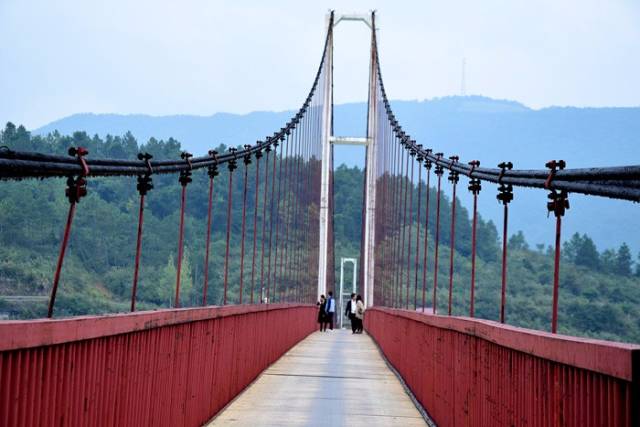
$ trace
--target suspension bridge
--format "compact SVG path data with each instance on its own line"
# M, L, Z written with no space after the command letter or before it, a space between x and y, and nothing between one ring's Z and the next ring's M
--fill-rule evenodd
M84 147L71 147L67 156L0 149L0 180L65 178L69 205L48 299L48 319L0 321L0 426L57 425L291 425L573 425L577 426L640 425L640 346L557 334L561 260L562 219L568 211L571 193L640 202L640 166L570 169L564 160L552 160L538 170L517 170L507 161L492 167L418 144L402 127L389 102L382 78L376 34L376 15L328 15L327 30L321 61L309 92L302 106L284 126L255 144L195 158L185 151L179 159L156 160L146 152L131 160L95 158ZM139 200L129 313L56 318L56 296L63 285L64 261L75 218L93 182L109 177L136 184ZM365 336L346 336L344 332L316 333L316 300L335 287L333 212L333 146L342 143L363 144L366 154L361 250L358 274L366 307ZM550 332L519 328L506 324L508 215L513 193L524 186L547 194L547 210L555 219L555 229L548 232L555 243ZM153 181L162 175L172 176L180 182L180 215L177 224L175 297L169 310L136 311L137 291L145 244L144 225L145 203L154 196ZM363 21L371 30L367 137L339 137L333 134L333 35L338 22ZM501 283L500 321L475 318L477 199L486 195L503 204ZM473 196L468 316L454 316L455 250L444 261L440 252L445 232L452 248L455 244L456 220L445 231L441 226L442 193L447 185L452 193L450 214L455 218L456 194L461 178ZM184 255L185 211L194 179L209 182L201 299L199 307L181 307L181 272ZM227 211L221 305L210 305L211 228L214 208ZM240 252L239 277L230 277L231 248ZM227 192L226 206L214 206L215 192ZM242 200L232 199L234 180L241 180ZM255 183L255 201L248 200L247 185ZM438 281L443 272L448 279L442 295ZM241 217L234 216L232 206L241 206ZM435 201L427 189L435 186Z

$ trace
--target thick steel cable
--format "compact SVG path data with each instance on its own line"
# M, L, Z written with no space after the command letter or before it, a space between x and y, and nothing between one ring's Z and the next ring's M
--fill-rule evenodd
M82 168L77 161L66 157L36 153L21 152L8 150L0 150L0 179L6 179L58 177L82 174ZM246 150L237 151L235 155L230 153L224 154L215 159L210 156L194 158L188 163L178 160L166 160L154 162L154 174L165 174L190 171L230 162L237 157L263 150L272 143L268 139L259 143ZM86 176L90 177L101 176L135 176L148 172L146 161L139 161L116 159L89 159L85 162L88 166ZM312 98L318 93L316 91L323 76L323 71L327 71L326 63L333 31L334 14L332 10L330 17L320 63L317 69L312 86L303 105L294 117L302 118ZM293 118L280 131L275 133L273 140L282 139L286 133L291 131L294 126Z
M503 175L500 169L475 168L463 163L452 164L442 158L438 158L423 150L417 150L425 158L446 169L453 170L468 177L473 173L477 178L494 183L502 182L516 186L563 190L577 193L636 201L640 201L640 165L613 167L577 169L566 169L558 171L551 186L547 186L548 170L512 170ZM376 61L376 68L377 80L382 96L382 101L386 108L388 116L394 117L385 90L379 61ZM374 29L373 42L373 53L376 59L379 57ZM418 149L414 143L410 148Z
M0 179L19 179L33 177L45 178L74 175L82 172L81 166L62 157L36 153L23 153L3 148L0 152ZM87 172L82 176L135 176L146 172L147 164L143 161L139 162L115 159L98 159L83 162ZM187 162L172 160L161 161L154 164L154 174L165 174L178 172L191 174L193 169L209 168L215 165L232 162L236 156L229 154L216 159L209 157L195 158ZM182 186L178 257L176 276L176 293L175 306L179 308L182 260L184 251L184 212L186 204L186 184ZM332 13L323 52L323 56L307 100L296 116L298 120L302 118L310 100L314 95L325 67L330 37L332 33L333 17ZM135 309L135 302L141 245L144 197L140 202L138 233L134 279L132 290L132 310ZM57 286L68 238L67 234L59 257L57 270L54 279L55 284L48 313L52 314ZM269 145L269 141L264 141L240 152L235 155L249 155L260 151ZM291 130L294 123L293 119L276 135L280 138ZM68 215L68 224L70 229L75 210L75 202ZM206 304L206 283L203 287L203 304ZM205 271L205 276L208 276L208 259Z

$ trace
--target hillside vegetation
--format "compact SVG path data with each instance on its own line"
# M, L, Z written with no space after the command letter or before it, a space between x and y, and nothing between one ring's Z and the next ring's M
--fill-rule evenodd
M135 188L135 178L89 179L89 195L79 203L56 304L56 316L127 311L129 303L137 220L138 195ZM48 295L68 204L64 194L65 182L61 179L0 182L0 311L14 318L42 317L46 312L46 302L14 302L1 296ZM640 264L625 244L614 250L598 251L591 238L584 234L575 234L565 244L561 271L559 328L561 333L640 343ZM139 297L139 308L170 307L174 292L180 187L176 176L157 176L147 200ZM514 232L509 241L509 262L506 318L509 324L545 330L549 330L551 310L551 285L553 274L553 250L543 245L530 246L521 232ZM34 137L23 128L8 124L0 135L0 145L16 150L62 154L71 146L87 146L92 158L134 158L140 150L150 152L156 159L178 158L181 148L176 140L150 140L140 146L130 133L120 137L91 137L81 131L67 137L56 133ZM185 306L198 304L202 290L202 284L208 179L204 172L195 172L188 190L181 300ZM340 257L359 255L363 173L358 167L338 166L335 171L335 208L336 268ZM500 292L500 239L494 223L481 218L479 222L476 316L494 320L498 319ZM456 229L454 289L454 315L467 315L469 303L470 251L471 224L468 211L460 206L456 216ZM209 304L221 303L226 215L226 191L215 191ZM448 280L450 200L444 195L442 205L439 311L445 310ZM239 245L236 238L232 247L230 271L230 301L237 301L239 269ZM240 203L234 203L233 236L240 236ZM234 179L234 200L241 200L241 182ZM249 210L255 193L253 180L249 180ZM433 241L430 237L428 272L433 264ZM430 221L429 234L433 236L435 221ZM432 273L428 273L427 286L432 283ZM253 238L249 227L246 241ZM219 177L226 182L226 172ZM245 264L245 278L250 270ZM430 198L436 199L433 187Z

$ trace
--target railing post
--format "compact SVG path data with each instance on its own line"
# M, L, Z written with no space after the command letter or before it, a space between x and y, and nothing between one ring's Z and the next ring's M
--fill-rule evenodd
M248 172L249 164L251 164L251 154L248 152L243 156L244 169L243 190L242 221L241 230L241 248L240 267L239 290L239 303L242 304L243 302L244 263L245 247L246 212L247 193L248 177ZM243 149L248 150L252 147L249 145L245 145Z
M55 272L49 301L47 318L52 318L60 276L63 263L77 203L83 197L87 195L86 182L85 178L89 172L89 168L84 158L89 152L83 147L71 147L68 152L70 156L76 157L82 166L82 170L79 176L75 179L70 175L67 180L67 186L65 194L70 203L67 219L63 235Z
M265 161L265 183L263 193L262 225L261 242L261 255L260 278L260 302L263 303L265 298L264 275L264 265L265 257L264 253L265 247L266 225L266 212L268 188L269 176L269 157L271 150L271 137L267 137L268 144L265 149L266 154Z
M233 171L237 168L236 157L236 148L229 148L229 150L234 157L228 162L229 177L228 182L227 218L226 237L225 262L224 277L223 305L227 305L228 297L227 299L228 289L228 281L229 259L230 245L232 205Z
M270 219L269 224L269 252L267 262L267 299L270 304L275 299L275 295L271 295L271 264L272 252L273 234L274 216L275 218L274 209L274 203L276 187L275 188L276 176L276 169L278 154L279 139L274 134L273 142L274 148L273 165L271 185L271 192L269 210L270 214L269 215Z
M252 256L251 279L251 290L250 303L254 305L255 274L256 262L257 238L258 231L257 228L257 219L259 200L259 172L260 160L262 156L261 150L257 150L255 153L256 160L255 191L254 207L253 228L253 247Z
M424 167L427 170L426 175L426 195L425 218L425 233L423 257L423 266L422 289L422 312L425 313L426 296L428 261L428 243L429 223L430 201L430 171L432 166L432 162L428 157L432 154L432 149L425 149L426 154Z
M448 179L452 184L452 200L451 221L450 244L450 257L449 280L449 290L448 313L449 317L452 313L452 294L453 286L454 264L455 242L455 228L456 206L456 189L459 178L458 172L451 169L449 175ZM458 162L459 158L458 156L450 156L450 167L451 167Z
M180 295L181 273L183 254L184 221L184 217L186 205L186 187L192 181L191 174L192 176L191 154L185 151L181 153L181 158L187 162L189 169L180 172L179 181L182 187L181 194L181 203L179 228L178 247L178 256L176 272L176 285L174 305L175 309L180 307Z
M434 265L434 274L432 311L435 315L437 311L437 305L438 259L439 246L440 216L441 185L441 179L444 172L443 166L437 163L434 172L438 178L437 189L436 216L436 229L435 242ZM444 153L436 153L437 160L440 161Z
M137 185L137 189L140 196L138 222L135 259L134 262L134 274L132 286L131 303L130 311L134 313L135 309L139 271L139 265L141 254L141 246L143 229L144 207L145 196L153 187L151 175L153 173L150 161L153 155L146 153L138 153L138 159L144 161L147 168L147 172L138 176Z
M555 239L554 273L553 286L552 320L551 333L557 333L558 313L559 285L560 264L561 242L561 232L562 218L569 207L568 194L566 190L561 190L551 189L548 198L547 208L549 212L553 212L556 218ZM563 160L555 161L546 162L546 167L550 169L550 173L545 183L545 188L550 189L552 180L557 170L562 170L567 166Z
M418 196L417 205L416 228L416 251L414 263L414 311L417 310L418 275L420 247L420 231L421 209L422 180L422 163L423 157L420 151L423 145L419 144L417 146L418 150L416 159L418 163Z
M214 163L208 167L209 185L208 199L207 220L204 267L203 278L203 294L202 305L207 306L208 279L209 267L210 241L211 239L212 211L214 184L214 178L219 174L218 170L217 151L211 150L207 153L214 159Z
M278 254L280 242L279 235L280 237L280 231L281 215L280 210L282 191L282 171L284 159L284 149L285 141L288 146L290 144L289 137L290 131L285 131L286 137L281 138L280 153L280 157L278 163L278 184L276 208L276 220L275 243L274 245L275 249L275 253L273 265L273 279L274 301L277 294L279 295L278 299L279 303L283 301L284 297L282 286L280 286L280 290L278 293L278 263L279 259Z
M498 179L499 185L497 199L504 204L503 219L503 237L502 241L503 245L502 252L501 288L500 322L505 323L506 292L507 280L507 243L508 238L507 234L508 220L508 205L513 199L513 188L511 184L506 184L502 183L502 179L506 171L512 169L513 165L511 162L502 162L497 166L502 170Z
M481 190L481 181L477 178L473 177L473 173L474 169L480 166L480 162L477 160L469 162L471 169L469 175L470 179L468 189L473 193L473 209L472 232L472 243L471 266L470 300L470 317L474 317L475 297L475 283L476 261L477 224L477 199L478 195Z
M409 186L409 205L408 216L409 214L408 223L408 241L407 243L408 247L407 254L407 284L405 308L409 309L410 291L410 286L411 264L412 258L411 254L412 248L412 239L413 217L413 201L414 179L414 169L413 158L416 154L416 150L412 148L415 141L411 140L409 142L411 148L409 150L409 163L411 171Z

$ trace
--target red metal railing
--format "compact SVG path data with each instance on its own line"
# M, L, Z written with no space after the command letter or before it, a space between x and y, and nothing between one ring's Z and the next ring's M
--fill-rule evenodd
M372 308L367 311L364 325L421 404L439 426L552 426L625 426L640 425L640 346L564 336L514 327L490 321L459 317L437 316L394 309Z
M288 304L177 309L91 317L80 317L58 320L13 321L0 323L0 426L64 426L68 425L125 426L155 425L176 426L199 426L211 418L250 383L267 367L285 352L315 329L315 306Z

